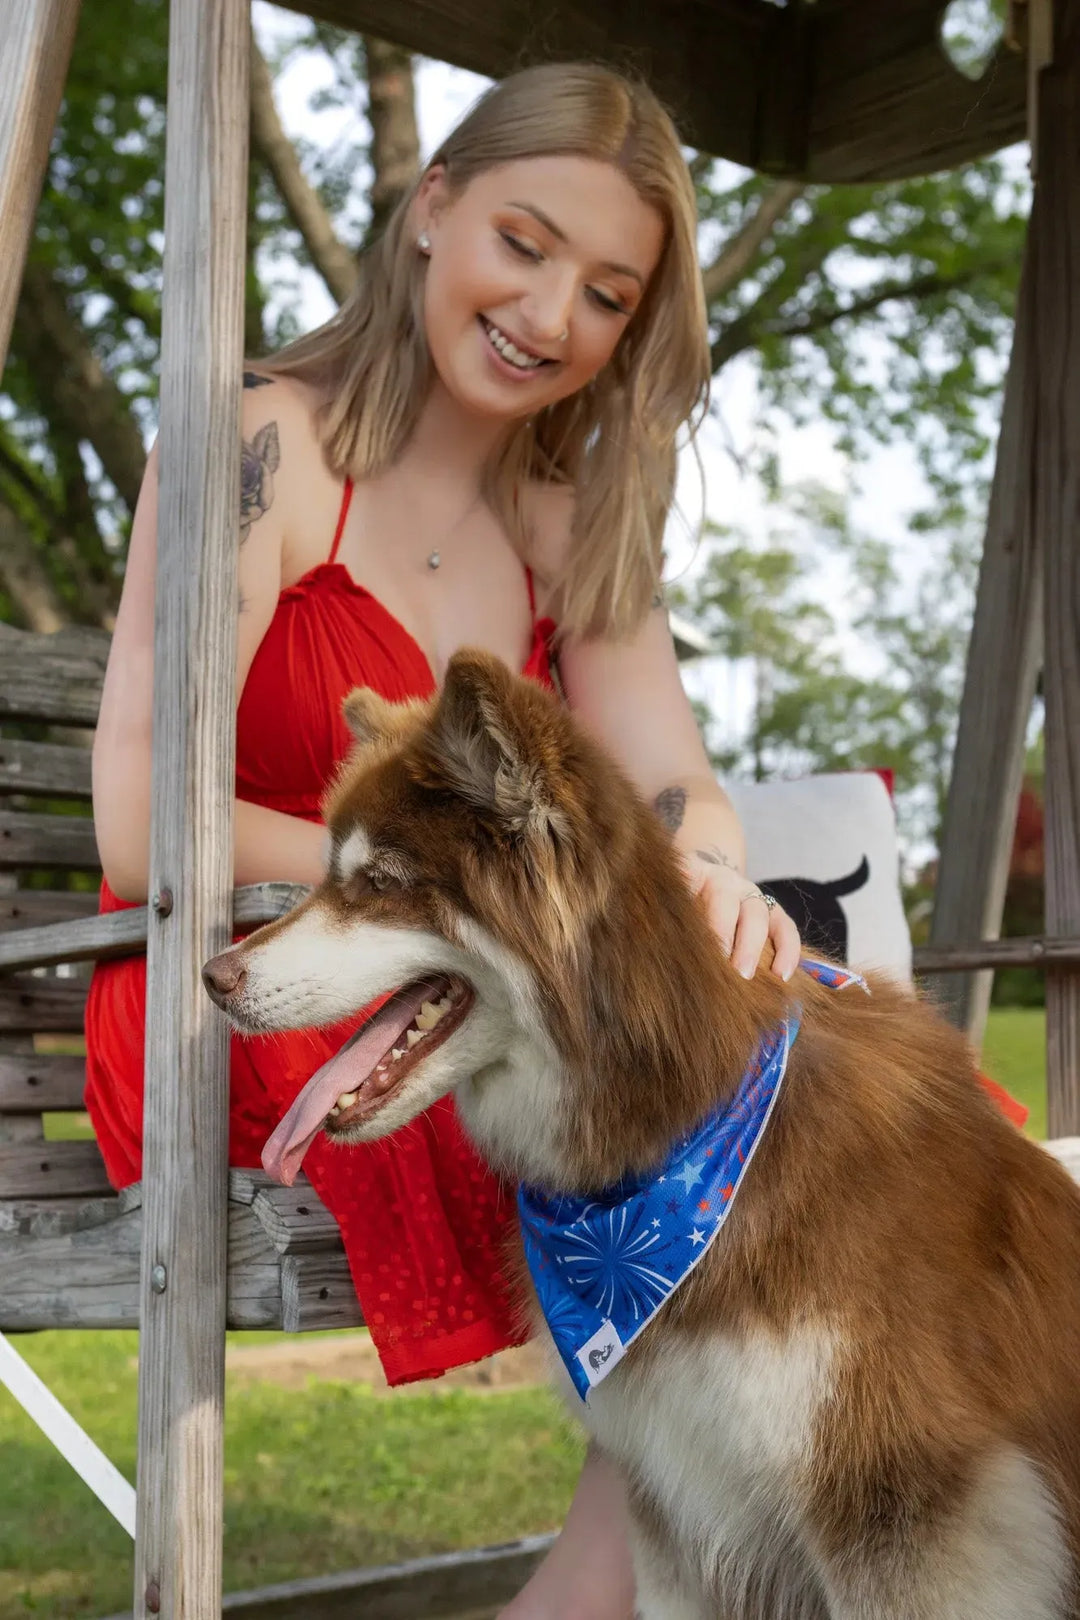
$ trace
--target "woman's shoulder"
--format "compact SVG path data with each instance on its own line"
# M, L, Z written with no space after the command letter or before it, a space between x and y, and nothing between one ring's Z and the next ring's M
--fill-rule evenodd
M295 567L301 573L328 551L341 495L340 482L326 466L317 425L318 399L311 388L297 379L262 369L257 362L248 362L243 371L242 426L243 487L272 488L284 544L286 573L292 571L291 554L296 553Z

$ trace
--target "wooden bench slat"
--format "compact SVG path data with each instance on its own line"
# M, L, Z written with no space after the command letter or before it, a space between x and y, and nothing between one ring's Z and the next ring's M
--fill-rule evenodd
M87 628L69 628L51 635L22 631L0 623L0 717L20 721L42 721L56 724L93 727L96 723L110 640L108 633Z
M0 1031L7 1033L78 1033L82 1031L88 983L85 979L63 979L26 974L0 978Z
M55 925L0 934L0 969L9 971L86 960L104 960L145 950L149 912L145 906L118 912ZM234 924L238 930L250 929L276 919L289 910L308 892L303 886L280 882L271 882L242 887L234 892Z
M89 800L91 796L91 752L88 748L62 744L34 742L0 736L0 793L38 794L52 797Z
M65 1204L58 1199L0 1200L0 1331L35 1330L59 1327L129 1328L138 1326L142 1222L141 1189L137 1184L115 1196ZM283 1265L251 1203L229 1200L228 1327L278 1329L286 1325L282 1302ZM311 1331L325 1331L343 1322L338 1292L344 1284L338 1275L345 1256L313 1255L294 1256L293 1292L304 1304L304 1320ZM320 1310L319 1291L326 1286L326 1257L338 1260L331 1299ZM355 1297L347 1325L361 1325Z
M100 863L92 819L79 815L64 816L27 812L0 811L0 871L35 868L99 871Z
M82 1057L48 1054L25 1056L17 1056L0 1053L0 1114L22 1114L81 1109L85 1080L85 1062Z
M96 891L15 889L0 892L0 936L13 929L24 930L52 925L74 919L96 915L98 910L98 895ZM27 962L27 966L44 964Z
M112 1191L97 1142L91 1141L47 1141L6 1145L0 1144L0 1196L6 1199L26 1199L59 1197L92 1198L107 1194Z

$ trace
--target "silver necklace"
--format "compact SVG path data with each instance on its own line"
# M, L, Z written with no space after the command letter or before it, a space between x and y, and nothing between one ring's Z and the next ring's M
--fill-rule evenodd
M481 492L470 504L456 521L446 537L451 538L480 503L484 497ZM436 547L429 552L426 559L427 568L432 571L438 570L441 565L442 560L440 548Z

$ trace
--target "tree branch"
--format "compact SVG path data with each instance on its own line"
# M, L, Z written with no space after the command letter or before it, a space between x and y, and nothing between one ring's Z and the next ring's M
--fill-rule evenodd
M124 395L102 367L68 305L65 290L42 265L30 261L26 266L12 345L27 363L51 421L77 440L86 440L93 446L107 474L131 511L135 508L145 464L143 440Z
M271 73L251 33L251 142L272 177L290 219L300 234L313 264L335 299L340 303L348 297L356 284L356 268L354 254L336 235L330 216L315 190L304 175L294 147L283 128L275 105Z
M758 345L763 338L810 336L843 320L863 317L894 301L919 301L964 287L984 275L1008 268L1005 260L991 259L949 275L934 271L902 281L885 282L865 294L842 303L828 303L813 307L787 319L755 320L754 316L763 299L729 324L712 345L711 356L714 373L738 354Z
M773 185L761 198L756 212L746 221L713 262L702 271L706 303L710 304L726 294L744 277L777 223L788 211L805 189L802 184L791 181L780 181Z

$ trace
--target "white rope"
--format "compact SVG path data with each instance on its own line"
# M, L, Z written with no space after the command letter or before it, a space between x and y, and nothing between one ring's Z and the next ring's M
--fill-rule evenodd
M135 1535L136 1491L84 1431L2 1333L0 1333L0 1380L66 1460L133 1539Z

